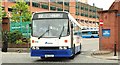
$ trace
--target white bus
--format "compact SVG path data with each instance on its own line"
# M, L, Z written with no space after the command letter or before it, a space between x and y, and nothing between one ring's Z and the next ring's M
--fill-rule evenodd
M81 31L81 30L80 26L81 27L77 21L69 14L71 13L65 12L37 12L39 13L34 13L32 17L32 25L31 42L31 56L35 56L43 58L50 57L66 57L71 58L73 59L75 55L76 54L81 52L81 37L78 35L74 35L74 32L77 31Z
M99 38L99 34L98 30L82 30L82 38Z

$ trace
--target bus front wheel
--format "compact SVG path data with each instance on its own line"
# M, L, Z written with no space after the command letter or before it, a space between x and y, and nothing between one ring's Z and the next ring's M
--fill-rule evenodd
M75 45L74 43L73 50L73 54L70 58L70 59L74 59L75 55Z
M40 57L41 59L45 59L45 57Z

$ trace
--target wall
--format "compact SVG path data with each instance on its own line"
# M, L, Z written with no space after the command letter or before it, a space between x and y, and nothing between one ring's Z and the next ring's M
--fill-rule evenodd
M117 16L117 14L120 14L120 1L118 2L114 2L109 9L109 10L104 11L100 11L98 12L100 16L100 19L104 20L103 21L103 29L110 29L111 33L110 37L103 37L102 34L102 29L101 31L102 27L99 28L100 33L99 36L100 34L99 42L99 46L100 50L114 50L114 45L116 42L117 46L117 50L120 50L118 47L119 45L120 47L120 16Z

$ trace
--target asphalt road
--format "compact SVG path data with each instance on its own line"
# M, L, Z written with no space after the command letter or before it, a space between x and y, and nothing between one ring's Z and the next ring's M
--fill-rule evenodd
M90 56L92 55L89 55L93 52L92 51L100 49L99 48L98 39L83 39L82 46L82 53L77 55L76 56L74 59L62 58L51 58L41 59L37 57L32 57L31 58L30 53L20 53L12 52L2 53L2 63L118 63L118 61L116 60L109 60L94 58Z

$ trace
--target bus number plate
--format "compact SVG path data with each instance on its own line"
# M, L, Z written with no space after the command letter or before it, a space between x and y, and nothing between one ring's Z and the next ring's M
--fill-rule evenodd
M54 57L54 55L45 55L45 57Z

